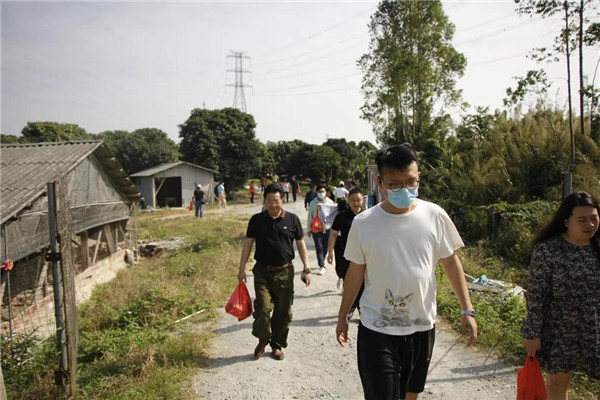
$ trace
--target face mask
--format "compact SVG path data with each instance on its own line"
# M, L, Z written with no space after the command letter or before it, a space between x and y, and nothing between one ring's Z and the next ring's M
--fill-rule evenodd
M326 193L323 193L319 192L318 191L317 196L320 199L324 199L326 195Z
M388 200L394 207L399 208L408 208L412 204L414 200L418 195L418 189L410 189L404 188L397 192L394 192L390 190L387 190Z

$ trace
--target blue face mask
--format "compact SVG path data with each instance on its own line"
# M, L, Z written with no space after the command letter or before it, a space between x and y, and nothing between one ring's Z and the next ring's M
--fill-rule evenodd
M387 190L388 200L394 207L399 208L408 208L412 204L414 200L418 195L418 188L412 189L403 188L399 191L395 192L391 190Z
M324 199L326 195L326 193L319 192L318 191L317 196L319 199Z

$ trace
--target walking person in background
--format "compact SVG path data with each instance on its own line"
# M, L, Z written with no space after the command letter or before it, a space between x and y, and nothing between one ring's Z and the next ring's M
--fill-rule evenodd
M292 176L291 181L291 190L292 192L293 202L296 202L297 198L297 196L299 189L299 185L296 176Z
M338 186L334 191L336 202L337 204L341 201L345 201L347 198L349 194L349 190L348 190L343 186L345 185L343 181L340 181Z
M250 189L249 187L250 193L250 201L252 205L254 202L255 188L254 183L252 180L250 183Z
M530 263L530 277L526 292L527 318L523 327L524 346L529 356L537 356L541 366L548 370L546 389L549 400L567 400L567 391L574 371L585 373L592 379L600 380L600 235L598 230L600 209L597 200L585 192L576 192L565 197L550 222L540 230L534 240L534 248Z
M369 400L392 399L415 400L424 389L435 339L436 303L436 265L440 262L461 306L460 318L464 336L469 333L469 345L477 338L477 328L463 269L455 250L464 246L459 234L447 213L437 205L417 198L420 174L417 153L409 143L382 149L377 154L378 186L386 196L385 201L357 215L352 222L344 254L350 265L344 280L344 291L338 314L336 337L341 346L348 342L348 314L363 283L365 288L360 300L360 322L357 341L357 362L365 398Z
M332 189L330 186L326 185L325 187L326 193L326 197L330 199L335 203L335 199L336 200Z
M340 181L337 188L334 189L335 201L338 205L338 208L339 212L344 212L347 208L347 199L349 192L344 186L344 182Z
M362 207L363 197L362 193L358 187L354 187L349 191L348 200L348 207L345 211L338 213L334 220L333 224L331 228L331 233L328 244L328 248L327 263L332 264L335 256L335 268L338 279L337 287L340 288L351 262L344 258L344 253L347 242L347 239L354 217L362 211ZM349 319L358 306L361 295L364 288L363 284L349 312Z
M195 217L203 218L203 206L205 202L205 198L204 200L205 195L203 191L202 192L202 188L201 184L198 184L196 189L194 190L193 194L193 198L195 206Z
M226 194L224 185L224 181L220 181L219 185L217 186L216 190L218 197L219 208L223 207L228 208L226 200Z
M267 184L267 180L266 176L263 175L261 178L261 185L260 190L261 188L261 194L264 193L264 190Z
M334 202L326 196L326 190L325 185L319 184L316 188L316 192L317 198L313 199L309 206L307 224L308 229L307 236L313 238L318 262L319 270L315 273L322 275L326 272L325 261L326 254L328 247L328 241L332 222L328 221L327 219L334 208L338 211ZM323 231L314 233L311 230L310 225L315 216L318 216L322 223L323 227Z
M289 202L289 198L290 184L287 179L288 178L284 178L284 180L282 184L282 188L285 196L285 202L287 203Z
M307 211L310 204L317 196L316 190L316 186L315 184L311 182L309 186L309 191L305 196L304 203L304 207Z
M282 348L286 348L290 322L292 321L292 308L294 289L294 266L292 261L295 257L293 245L294 239L304 267L300 278L307 287L311 282L308 255L303 236L303 229L299 219L296 215L283 209L283 192L279 184L270 184L265 188L264 197L265 210L252 216L249 222L240 260L238 275L238 282L245 282L247 277L245 267L255 241L256 245L254 256L256 262L253 268L255 295L252 334L260 340L254 351L254 357L259 358L264 354L266 345L270 343L273 358L280 361L285 357Z

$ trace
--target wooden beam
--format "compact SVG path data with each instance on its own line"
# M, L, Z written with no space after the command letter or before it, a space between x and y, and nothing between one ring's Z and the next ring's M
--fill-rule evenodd
M105 225L103 225L102 229L104 232L109 251L111 255L115 253L116 251L116 246L115 241L114 234L109 223Z
M41 270L38 277L37 284L35 288L34 300L34 304L38 304L46 296L47 292L47 275L48 265L42 257L38 257L38 268L35 270L39 269L41 263Z
M85 231L80 234L81 245L80 248L80 256L82 264L82 270L86 270L89 266L90 265L89 254L89 250L88 248L89 244L89 240L88 233L89 232Z
M91 265L94 265L96 262L96 260L98 252L99 247L101 243L102 234L102 230L99 230L97 239L96 240L96 244L92 261Z

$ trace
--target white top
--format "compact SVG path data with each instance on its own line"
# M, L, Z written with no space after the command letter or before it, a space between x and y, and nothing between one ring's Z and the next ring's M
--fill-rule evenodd
M310 231L310 224L315 216L317 212L317 208L319 205L319 217L324 225L324 230L330 230L334 220L338 212L338 207L330 198L326 197L324 201L320 202L317 198L313 199L309 205L309 208L307 216L307 227Z
M361 323L369 329L389 335L409 335L418 331L424 331L432 329L436 319L436 292L435 269L439 259L451 256L456 250L464 245L457 230L446 212L436 204L418 199L413 211L403 214L392 214L387 212L379 205L372 207L356 216L349 232L344 257L357 264L366 264L365 281L365 289L360 300Z
M337 199L341 199L345 197L349 194L349 191L343 187L337 187L334 191L335 196Z

